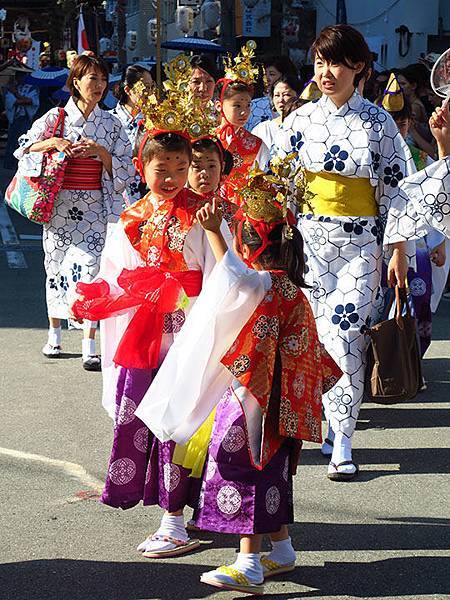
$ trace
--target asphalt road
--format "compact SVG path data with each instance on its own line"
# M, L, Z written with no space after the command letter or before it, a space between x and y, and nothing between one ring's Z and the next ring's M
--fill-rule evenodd
M219 592L198 582L202 571L233 561L236 537L201 533L202 551L166 562L145 560L134 550L137 543L158 526L160 510L140 507L123 513L98 504L97 497L104 476L112 438L111 422L100 405L101 375L81 370L81 336L79 331L64 332L65 359L54 361L45 358L39 353L46 337L46 325L40 228L11 213L13 229L8 228L0 203L0 337L0 600L176 600L243 597L237 593ZM450 439L450 300L443 300L434 326L435 338L424 365L429 388L412 402L387 408L365 403L355 439L355 457L362 470L357 482L335 484L326 479L326 463L313 444L303 450L301 466L295 482L296 522L290 529L300 564L294 573L266 584L266 598L363 599L402 599L425 600L450 598L450 514L449 503Z

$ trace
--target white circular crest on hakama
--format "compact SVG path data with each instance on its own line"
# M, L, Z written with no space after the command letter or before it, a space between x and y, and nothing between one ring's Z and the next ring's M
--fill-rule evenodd
M149 430L145 426L138 429L135 433L133 439L133 443L136 449L141 452L146 453L148 449L149 437Z
M419 277L415 277L410 281L409 285L410 291L413 296L421 296L425 294L426 292L426 285L425 281L421 278Z
M205 479L208 481L212 479L216 473L217 465L216 461L210 456L208 460Z
M241 495L238 490L234 487L230 485L226 485L219 489L217 496L217 506L221 512L227 515L233 515L238 512L240 508L242 503L242 499Z
M268 514L273 515L278 511L280 504L281 499L279 490L276 486L272 486L267 490L266 495L266 509Z
M131 423L135 418L134 414L137 407L134 401L130 398L124 395L122 398L120 406L118 413L117 422L118 425L125 425Z
M167 492L171 492L176 489L179 483L181 478L181 474L180 469L177 465L170 463L164 464L163 471L164 486Z
M283 478L286 482L288 481L289 471L289 457L286 457L285 462L282 473Z
M244 430L241 426L237 425L238 426L231 426L229 429L222 442L222 446L225 451L231 453L237 452L244 446L246 442L246 438Z
M117 485L125 485L129 483L134 477L136 473L136 466L133 460L129 458L120 458L115 461L110 465L109 470L109 477L112 482Z

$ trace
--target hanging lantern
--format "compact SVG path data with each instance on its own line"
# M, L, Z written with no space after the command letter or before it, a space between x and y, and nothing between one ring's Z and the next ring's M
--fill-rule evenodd
M133 30L131 30L127 32L126 37L126 46L129 50L133 50L136 48L137 42L137 31Z
M220 22L221 14L221 6L219 1L215 0L205 0L201 8L201 16L203 27L203 29L215 29L219 26Z
M177 27L182 33L187 34L192 30L194 22L194 13L192 7L181 6L176 9L176 23Z
M154 45L156 41L157 35L157 20L154 18L148 20L147 27L147 38L150 45Z
M101 37L99 41L99 52L101 55L106 53L110 51L112 46L111 41L111 39L105 37Z

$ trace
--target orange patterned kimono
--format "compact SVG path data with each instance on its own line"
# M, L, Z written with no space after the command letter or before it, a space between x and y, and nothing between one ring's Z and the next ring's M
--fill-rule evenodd
M246 175L252 166L257 156L262 144L262 140L245 129L241 127L238 131L234 131L231 136L222 135L220 137L225 149L229 151L233 157L233 168L224 185L227 198L239 206L242 204L238 191L243 185L246 179Z
M184 241L195 220L196 212L204 203L204 199L193 191L185 188L173 199L166 202L155 209L150 200L150 193L124 211L120 219L124 227L125 232L132 245L149 266L160 265L162 269L170 271L183 271L188 269L184 260L183 253Z
M246 418L252 461L256 468L263 469L287 438L317 442L321 441L322 394L331 388L341 376L341 372L319 341L311 308L302 291L290 281L285 272L272 270L271 275L273 284L232 346L221 361L233 375L251 394L239 398ZM257 401L260 410L255 411L253 398ZM259 418L261 423L254 424Z

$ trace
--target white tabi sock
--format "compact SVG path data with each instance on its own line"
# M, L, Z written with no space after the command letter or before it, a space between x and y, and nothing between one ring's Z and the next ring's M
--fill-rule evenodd
M62 345L61 344L61 326L57 328L49 327L48 334L48 344L53 347Z
M94 339L87 338L82 340L82 355L83 361L86 361L90 356L94 356L96 353L96 348L95 339Z
M247 554L239 552L238 555L237 560L230 566L236 569L245 575L252 584L261 584L264 579L264 575L263 568L261 564L261 560L260 553L249 553Z
M352 443L351 439L341 432L337 432L335 436L334 445L331 460L336 466L345 461L352 460Z
M160 526L157 532L159 535L172 537L183 542L187 541L189 537L185 527L183 515L176 516L165 513L162 518Z
M272 550L267 556L267 558L281 565L286 565L290 564L295 563L296 558L296 554L292 544L291 538L289 537L285 539L280 541L272 541L271 539Z

